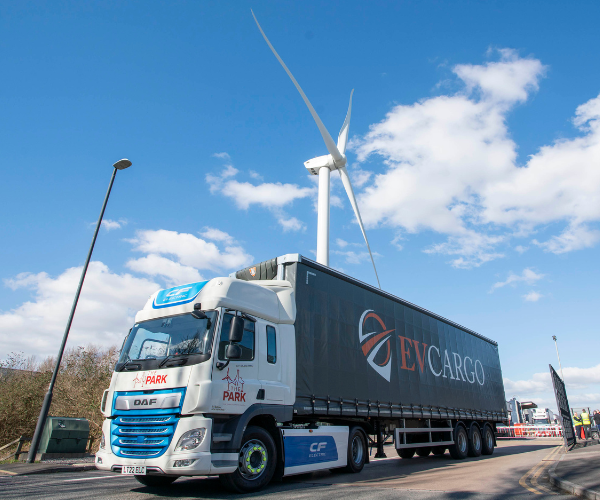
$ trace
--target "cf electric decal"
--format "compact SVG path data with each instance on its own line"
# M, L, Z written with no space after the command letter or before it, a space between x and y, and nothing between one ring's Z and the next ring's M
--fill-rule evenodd
M227 390L223 392L223 401L246 402L245 399L246 394L243 390L244 382L239 373L239 368L237 371L237 375L233 380L229 375L229 367L227 374L222 380L227 381L228 386Z
M385 325L381 318L371 310L365 310L362 315L359 324L359 342L361 346L363 354L367 357L367 361L372 368L380 375L389 382L391 374L392 355L391 342L391 334L394 330L387 330ZM381 331L373 331L369 333L362 333L369 318L373 320L369 324L374 325L377 329L381 328ZM380 350L385 347L382 355L377 356Z
M134 388L135 388L139 385L143 387L151 385L164 384L166 383L166 379L168 375L156 375L156 371L150 371L146 372L138 373L134 379L133 378Z
M179 305L188 303L194 300L208 281L202 281L204 282L193 283L188 285L176 287L159 291L153 302L152 308L157 309Z
M434 376L483 386L485 382L485 373L481 361L467 356L431 345L401 335L397 335L400 353L399 359L400 369L410 371L418 371L422 374L427 368ZM363 353L367 358L369 365L380 375L389 382L391 377L392 356L392 345L398 345L392 335L393 330L388 330L380 317L371 310L365 310L361 316L359 323L359 341ZM369 333L362 333L368 327L376 330Z

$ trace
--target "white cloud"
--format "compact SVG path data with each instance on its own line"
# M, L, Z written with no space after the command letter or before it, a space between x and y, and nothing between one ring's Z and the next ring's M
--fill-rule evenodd
M345 248L347 245L348 247L348 242L345 241L345 240L338 238L336 240L336 244L341 248Z
M199 234L207 239L215 241L222 242L228 244L232 244L234 241L233 237L227 233L218 229L210 227L205 227L204 231Z
M529 268L525 268L520 276L511 272L505 281L495 283L492 287L489 293L491 293L495 290L503 287L507 285L514 285L521 282L530 285L532 285L543 278L545 275L537 273ZM526 299L536 301L540 296L535 299Z
M136 272L156 277L160 277L164 279L167 287L176 286L181 284L198 282L204 280L196 268L190 266L186 266L162 256L155 254L151 254L141 258L129 260L125 265L130 269Z
M264 180L264 177L260 174L252 170L250 170L249 173L250 177L256 180L260 181Z
M370 262L370 256L368 251L362 252L349 251L333 250L329 250L333 254L338 255L343 257L345 262L349 264L360 264L364 262ZM377 252L373 252L373 257L376 258L381 256Z
M226 152L222 152L220 153L215 153L214 152L213 157L219 158L225 160L230 160L230 155Z
M507 127L508 114L537 90L546 69L538 59L519 57L514 50L500 49L498 60L479 65L461 64L454 67L453 72L460 89L457 93L427 98L413 104L394 106L381 122L372 125L364 137L352 141L351 145L362 163L377 156L383 160L385 171L371 177L359 198L363 219L368 226L382 225L403 230L404 234L430 230L446 236L446 242L432 245L427 252L457 256L451 263L456 267L473 267L503 256L502 246L510 239L527 237L540 225L566 226L566 230L544 242L533 241L548 252L562 253L595 245L600 239L600 232L592 226L600 220L600 116L600 95L577 107L573 122L579 134L574 138L558 140L542 147L522 164L518 163L517 147Z
M537 302L543 295L535 291L530 291L530 292L523 296L524 300L526 301L533 302Z
M277 219L279 223L282 227L284 232L293 231L299 231L305 229L305 225L301 221L294 217L287 217L283 214L280 214Z
M285 232L304 230L304 223L295 217L291 217L283 211L283 207L290 205L296 200L312 197L316 194L316 187L301 187L295 184L283 183L267 183L253 184L249 182L241 182L233 178L239 172L229 164L219 175L207 174L206 179L209 185L211 193L219 193L232 199L238 208L246 210L253 205L258 205L271 211ZM251 171L250 175L255 179L262 178L255 172Z
M26 288L32 290L33 298L12 310L0 312L0 359L10 352L22 351L28 355L35 354L41 356L56 355L66 324L81 273L82 267L74 267L53 278L45 273L34 274L23 273L4 281L7 286L14 290ZM103 262L93 261L89 266L69 337L68 346L86 345L92 343L103 346L120 345L126 333L133 323L135 312L143 307L149 296L161 286L145 278L138 278L131 275L113 273Z
M525 253L528 249L529 248L521 245L517 245L514 250L521 254Z
M548 241L540 243L536 240L532 240L533 243L541 247L546 251L559 254L594 246L600 239L600 231L590 229L584 224L570 224L568 228L559 235L552 236Z
M220 249L215 243L201 239L191 234L165 230L143 230L137 232L135 238L129 241L134 245L134 250L151 254L147 257L131 260L127 263L128 267L150 275L156 275L169 276L172 280L176 280L186 273L192 273L191 269L216 271L238 269L250 264L253 259L241 246L233 244L231 241L227 242L224 249ZM180 266L170 266L161 260L151 256L174 257ZM152 263L160 263L159 267L152 267ZM164 274L171 269L174 274ZM213 229L210 234L216 234Z
M121 219L117 221L109 219L103 219L101 225L101 227L108 231L115 229L119 229L125 225L127 224L127 220L123 219Z

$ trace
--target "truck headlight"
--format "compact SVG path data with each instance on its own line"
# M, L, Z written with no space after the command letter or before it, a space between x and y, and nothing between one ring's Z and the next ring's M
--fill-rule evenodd
M175 451L183 451L192 450L198 447L202 442L206 433L206 428L198 428L186 432L181 436L175 448Z
M100 447L101 449L105 449L105 436L103 431L102 433L100 443Z

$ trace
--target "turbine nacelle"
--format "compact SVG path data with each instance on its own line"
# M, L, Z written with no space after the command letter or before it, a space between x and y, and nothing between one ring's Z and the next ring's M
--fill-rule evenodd
M311 174L318 175L319 170L324 167L328 168L331 171L341 168L345 166L347 161L346 157L343 153L341 160L335 161L331 155L325 155L314 158L304 162L305 167L309 170Z

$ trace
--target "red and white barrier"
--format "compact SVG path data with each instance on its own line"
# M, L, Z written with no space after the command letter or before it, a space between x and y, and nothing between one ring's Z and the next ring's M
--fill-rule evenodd
M547 437L551 438L562 437L562 425L538 425L518 424L514 426L497 426L497 438L540 438Z

